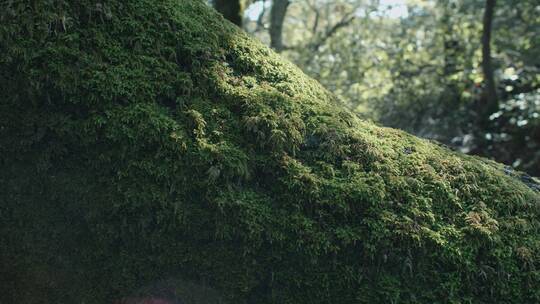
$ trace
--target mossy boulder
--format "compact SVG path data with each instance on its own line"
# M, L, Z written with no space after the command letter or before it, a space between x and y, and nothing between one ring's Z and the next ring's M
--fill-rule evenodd
M0 11L0 303L108 303L124 297L137 297L137 291L165 280L172 292L194 285L205 285L229 303L539 303L540 295L540 194L495 162L464 155L397 130L383 128L361 120L339 104L336 98L294 66L234 27L201 1L192 0L44 1L8 1Z

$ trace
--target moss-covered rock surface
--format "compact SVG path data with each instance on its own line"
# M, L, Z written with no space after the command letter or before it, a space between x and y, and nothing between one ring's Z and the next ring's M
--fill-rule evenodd
M334 96L293 66L227 22L201 1L190 0L44 1L8 1L0 11L0 303L110 303L162 280L186 280L209 287L230 303L540 303L540 194L502 166L484 159L466 156L400 131L379 127L358 119L336 101Z

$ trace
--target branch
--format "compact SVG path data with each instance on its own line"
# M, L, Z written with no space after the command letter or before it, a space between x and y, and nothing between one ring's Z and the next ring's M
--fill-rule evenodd
M320 16L320 12L318 8L308 0L306 3L310 9L314 12L315 16L313 25L312 26L312 33L315 35L317 32L318 27L319 23Z
M355 9L353 11L345 15L340 21L333 25L330 29L326 31L326 33L315 42L308 45L308 46L312 51L306 61L306 65L311 63L316 53L325 42L334 35L342 28L348 26L355 18Z
M310 48L314 51L318 51L319 48L330 38L338 32L338 30L348 25L355 19L355 15L353 14L348 14L341 20L333 26L316 42L312 44L311 44Z

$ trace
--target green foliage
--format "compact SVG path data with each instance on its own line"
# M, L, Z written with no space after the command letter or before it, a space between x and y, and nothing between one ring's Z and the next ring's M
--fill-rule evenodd
M402 129L422 137L437 140L467 153L484 155L536 176L540 175L540 103L533 101L539 99L540 75L540 4L534 0L500 0L496 3L492 37L492 56L501 110L486 114L481 113L480 99L483 89L481 38L485 0L412 0L390 1L400 8L398 16L386 7L389 1L364 0L340 0L334 1L306 0L292 2L288 10L284 30L286 49L283 54L301 67L303 71L319 81L356 112L383 125ZM269 40L260 23L268 23L264 17L246 24L245 29L264 41ZM519 109L507 110L511 104L521 104ZM489 122L490 113L499 119Z
M455 152L397 130L382 128L361 120L336 102L336 98L285 60L239 31L199 1L148 0L100 2L76 1L11 2L0 13L0 147L0 300L7 303L106 303L130 295L158 281L189 282L210 286L230 303L531 303L540 301L540 239L540 194L501 165Z

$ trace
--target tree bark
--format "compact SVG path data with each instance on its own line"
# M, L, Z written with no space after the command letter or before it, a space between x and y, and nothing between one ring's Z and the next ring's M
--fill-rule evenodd
M241 0L214 0L213 3L214 8L224 16L228 20L240 27L242 27L243 23L243 17L245 8Z
M484 117L497 109L498 104L496 88L492 63L491 58L491 38L493 18L496 0L486 0L483 21L482 46L482 67L485 85L481 99L481 115Z
M274 0L272 6L270 14L270 27L269 31L271 42L271 47L278 52L280 52L284 49L283 38L282 39L283 31L283 25L286 14L290 1L288 0Z

